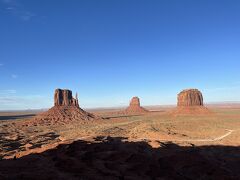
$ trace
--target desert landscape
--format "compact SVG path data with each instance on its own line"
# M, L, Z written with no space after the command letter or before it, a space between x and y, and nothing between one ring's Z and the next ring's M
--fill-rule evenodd
M36 114L28 113L17 115L13 113L7 115L2 113L0 125L0 158L0 175L1 179L127 179L207 179L239 179L240 145L240 109L232 107L225 108L213 107L204 107L203 96L201 92L195 89L183 90L178 96L178 104L176 108L162 108L152 111L141 107L139 98L135 97L130 101L130 105L124 110L102 110L91 112L87 112L80 108L77 99L72 97L72 91L57 89L54 95L54 107L45 112L41 112Z
M0 0L0 180L240 180L240 20L240 0L80 0Z

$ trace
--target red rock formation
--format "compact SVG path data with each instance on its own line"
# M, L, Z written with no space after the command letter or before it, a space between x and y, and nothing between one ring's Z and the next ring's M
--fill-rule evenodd
M186 89L188 90L183 90L182 92L178 94L178 106L203 106L203 98L202 94L199 90L195 89Z
M130 106L133 107L140 107L140 99L137 97L133 97L131 101L130 102Z
M77 96L76 94L76 98L75 100L72 96L72 91L68 90L57 89L55 90L54 99L54 105L57 106L74 106L79 107Z
M178 94L178 100L177 107L171 114L178 116L179 115L205 115L205 114L209 115L211 112L205 107L204 106L203 100L203 96L201 92L199 90L195 89L187 89L185 90L184 90Z
M140 106L140 99L137 97L133 97L131 101L130 100L130 104L129 106L126 110L127 113L145 113L149 111L144 108Z
M78 98L76 93L76 98L72 98L72 91L68 90L57 89L55 90L54 99L54 107L53 107L46 112L39 114L35 119L34 123L38 122L37 123L49 125L60 123L63 124L69 123L74 121L89 120L101 119L101 118L94 115L85 111L79 107Z
M59 106L63 104L62 101L63 103L63 94L62 90L58 89L56 89L54 95L54 106Z
M74 100L74 97L73 100L73 105L79 107L78 96L77 92Z

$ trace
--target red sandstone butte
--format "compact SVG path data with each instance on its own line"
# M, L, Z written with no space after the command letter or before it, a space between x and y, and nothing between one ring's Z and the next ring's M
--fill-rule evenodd
M184 90L178 94L178 103L177 105L181 107L183 106L187 107L192 106L203 106L203 96L201 92L199 90L195 89L186 89L188 90Z
M186 89L179 93L177 98L178 102L177 103L177 107L172 113L175 115L200 115L209 114L210 112L205 106L204 108L203 96L201 92L197 89Z
M54 98L54 106L74 106L79 107L77 93L76 96L75 100L72 96L72 91L66 89L64 90L60 89L56 89L55 91Z
M88 120L102 119L101 118L94 115L85 111L79 107L79 104L77 95L76 93L76 98L72 98L72 91L71 91L67 89L56 89L54 95L54 107L50 108L48 111L40 114L34 118L34 123L41 124L49 125L58 124L58 123L63 124Z
M149 111L145 109L146 108L141 107L140 103L140 99L137 97L133 97L130 102L130 104L128 108L126 110L127 113L145 113Z

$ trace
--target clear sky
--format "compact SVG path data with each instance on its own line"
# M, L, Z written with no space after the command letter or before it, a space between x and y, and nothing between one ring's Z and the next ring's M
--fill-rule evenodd
M240 101L240 0L234 0L33 0L0 0L0 110L13 109L44 108L53 106L53 94L55 88L67 88L79 93L80 106L84 108L120 106L127 105L132 96L139 96L143 105L155 105L176 104L176 94L186 88L198 88L203 92L206 102Z

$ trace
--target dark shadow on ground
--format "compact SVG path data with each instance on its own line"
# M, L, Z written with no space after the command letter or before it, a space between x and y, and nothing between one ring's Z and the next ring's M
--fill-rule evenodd
M12 115L6 116L0 116L0 120L10 120L23 119L30 118L36 115L37 114L28 114L24 115L16 115L10 116Z
M85 179L115 180L145 179L149 180L162 179L224 179L240 179L240 147L224 146L211 146L189 147L184 147L171 143L162 143L160 148L153 148L145 142L129 142L125 139L120 137L96 137L94 143L83 141L77 141L69 145L59 145L56 149L50 150L40 154L33 154L14 160L0 160L0 179Z

